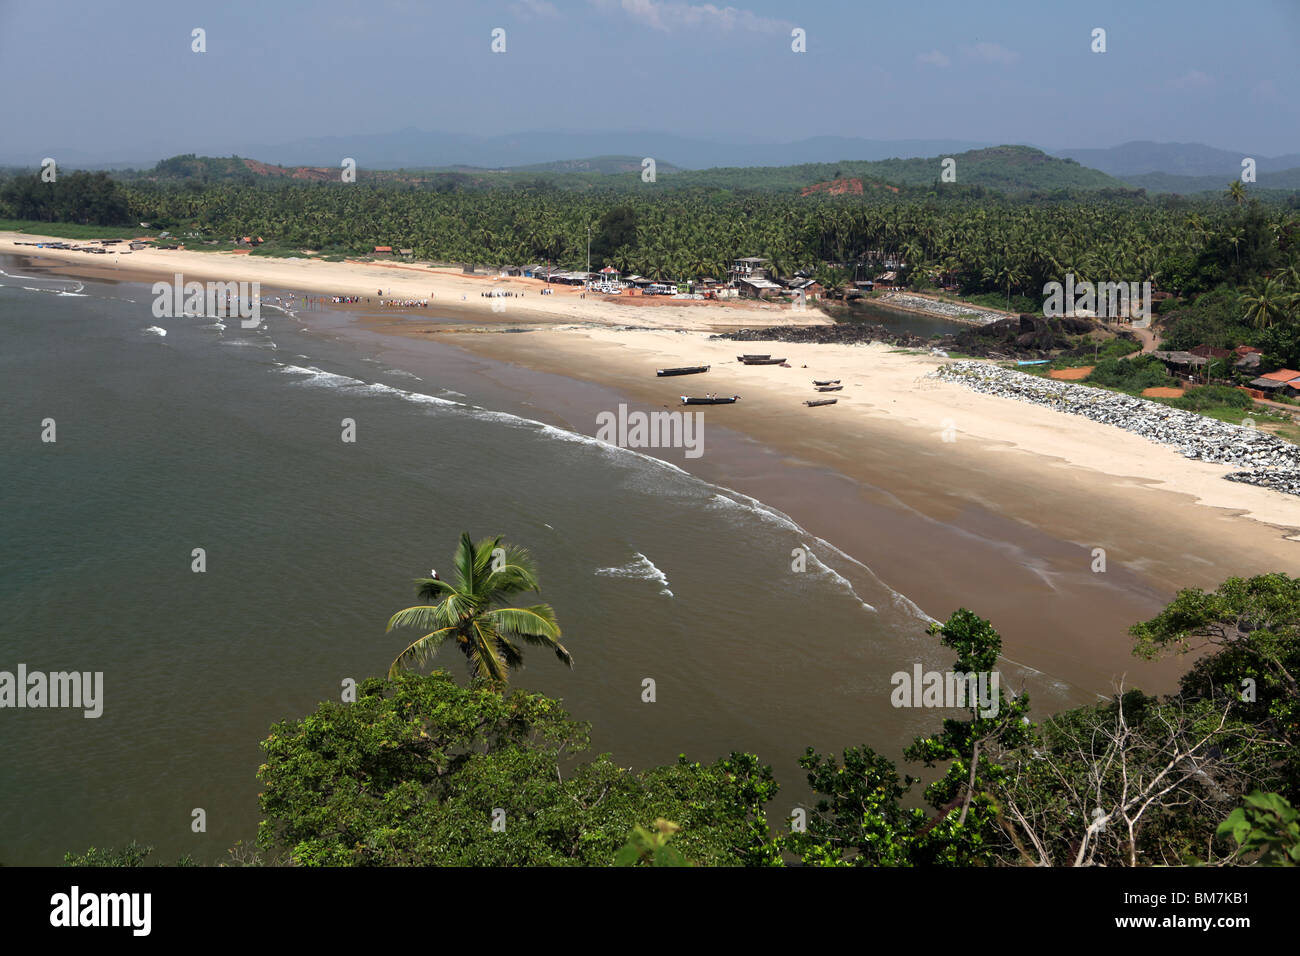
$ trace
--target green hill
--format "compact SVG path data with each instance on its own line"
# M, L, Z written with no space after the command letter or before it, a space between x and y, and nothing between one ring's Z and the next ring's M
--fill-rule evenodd
M778 167L722 167L686 171L664 160L656 161L657 186L662 189L698 188L808 195L812 193L851 194L933 188L936 184L956 195L973 190L990 190L1012 194L1102 191L1133 192L1136 185L1027 146L1002 146L969 151L946 157L817 163ZM640 156L600 156L501 169L486 169L462 166L434 169L358 170L357 181L397 183L442 191L470 191L495 188L576 190L644 188ZM281 180L339 182L338 168L272 165L241 157L217 158L190 154L162 160L152 170L117 173L114 178L165 182L218 183L266 183ZM955 183L942 183L943 161L950 158L955 162Z
M1146 189L1150 193L1174 193L1189 195L1205 192L1224 192L1234 177L1230 175L1187 176L1162 173L1148 173L1123 177L1123 181L1133 186ZM1259 172L1256 184L1246 184L1247 191L1258 190L1282 190L1287 191L1300 190L1300 167L1282 171L1269 173Z

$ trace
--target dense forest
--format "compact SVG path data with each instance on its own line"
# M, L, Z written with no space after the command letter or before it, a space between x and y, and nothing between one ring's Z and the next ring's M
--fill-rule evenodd
M635 175L599 177L603 187L584 190L558 188L554 174L534 174L511 189L470 188L431 182L316 182L273 177L251 182L113 180L102 174L73 173L49 184L31 176L14 176L0 187L0 218L149 226L184 237L192 249L250 234L268 239L260 254L366 255L377 245L410 248L421 261L486 265L550 263L578 269L590 261L658 279L724 277L733 258L765 256L777 277L805 269L835 294L853 280L872 278L901 260L900 281L914 288L941 286L966 296L999 296L1004 307L1037 312L1044 284L1072 273L1077 281L1147 281L1176 298L1161 307L1182 348L1206 342L1222 347L1269 337L1268 352L1300 361L1297 320L1300 309L1300 199L1253 200L1239 182L1213 198L1147 198L1121 192L1060 190L1012 197L976 186L937 183L874 189L848 195L702 186L664 188L663 184L696 174L679 172L647 184ZM794 174L790 169L749 171L760 178L844 174L844 168ZM172 160L182 172L190 168L189 157Z

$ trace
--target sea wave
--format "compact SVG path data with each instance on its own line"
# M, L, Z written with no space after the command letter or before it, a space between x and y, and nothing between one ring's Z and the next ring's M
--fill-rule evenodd
M160 336L167 336L167 329L157 326L151 326L141 330L145 333Z
M865 573L874 584L890 595L891 604L902 613L928 623L935 620L912 601L883 582L869 566L825 540L810 534L788 515L740 492L707 482L674 464L636 450L621 447L596 438L510 413L497 411L377 383L371 383L308 366L281 365L277 371L304 376L303 385L341 389L395 397L417 404L437 405L458 410L481 421L491 421L593 449L610 458L625 461L633 460L682 476L713 492L710 499L716 506L733 508L762 519L801 539L811 539L825 553L834 555ZM876 608L858 595L851 582L839 572L814 558L826 576L845 589L866 609L875 612Z
M661 585L660 593L672 597L673 593L669 588L668 577L643 554L639 552L634 552L634 559L626 565L618 567L599 568L594 571L595 575L654 581Z

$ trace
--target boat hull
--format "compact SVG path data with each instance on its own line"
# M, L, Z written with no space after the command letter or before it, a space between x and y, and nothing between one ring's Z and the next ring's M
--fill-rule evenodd
M681 396L681 404L686 405L713 405L732 404L739 400L739 396L710 398L704 397L695 397Z

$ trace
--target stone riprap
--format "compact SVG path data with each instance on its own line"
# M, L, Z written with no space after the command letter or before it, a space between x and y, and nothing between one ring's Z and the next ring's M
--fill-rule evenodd
M1101 389L1030 375L982 362L962 361L941 366L932 376L961 384L976 391L1032 403L1128 430L1154 442L1174 446L1187 458L1236 466L1242 470L1223 476L1227 479L1256 485L1300 496L1300 447L1251 426L1230 424L1167 405Z
M878 301L884 305L889 305L926 312L928 314L981 324L987 324L1010 317L1004 312L982 309L977 306L955 303L937 299L898 292L886 292L879 296Z

